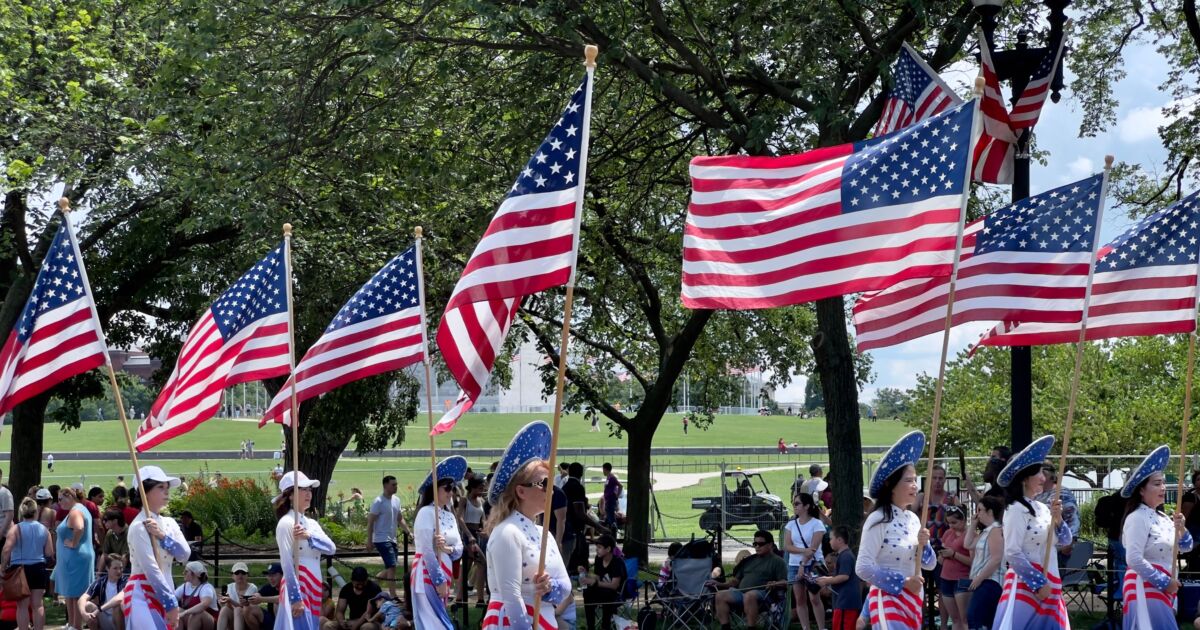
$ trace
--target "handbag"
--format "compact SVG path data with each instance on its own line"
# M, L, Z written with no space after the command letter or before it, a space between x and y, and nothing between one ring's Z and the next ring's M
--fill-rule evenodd
M1 596L8 601L19 601L30 596L31 592L25 574L23 565L15 565L10 567L3 572L3 584ZM15 527L16 534L15 541L20 542L20 527Z

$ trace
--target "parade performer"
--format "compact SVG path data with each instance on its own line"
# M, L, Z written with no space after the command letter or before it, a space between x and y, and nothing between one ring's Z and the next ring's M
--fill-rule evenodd
M162 630L177 626L178 606L171 571L173 561L186 562L192 551L175 519L158 515L168 503L170 489L180 486L180 478L168 476L159 466L144 466L139 469L139 476L142 481L142 502L149 511L141 510L133 520L127 531L131 573L125 587L122 610L127 628Z
M1173 575L1174 560L1172 553L1175 540L1179 537L1179 550L1186 554L1193 546L1193 539L1185 528L1183 515L1177 511L1172 519L1160 511L1166 499L1166 484L1163 472L1170 457L1170 448L1164 445L1153 450L1130 475L1120 494L1127 499L1121 539L1126 551L1127 568L1123 583L1124 630L1150 630L1175 627L1175 607L1180 583Z
M1053 524L1058 546L1072 542L1071 529L1063 522L1061 499L1056 497L1049 507L1032 498L1043 491L1044 479L1042 466L1055 441L1055 437L1047 435L1036 440L1019 453L1013 456L997 477L997 483L1005 489L1007 506L1003 518L1003 528L1005 557L1008 564L1001 598L992 626L994 630L1070 628L1063 597L1056 553L1049 553L1049 568L1040 564L1046 556L1045 548L1048 543L1048 530Z
M416 548L411 583L414 620L416 627L425 630L445 629L450 630L454 628L445 604L453 578L452 563L462 556L464 548L455 516L451 510L453 489L463 479L468 463L462 456L453 456L437 464L437 479L433 481L431 473L419 488L419 508L414 524ZM435 492L437 500L434 506Z
M280 494L272 501L279 521L276 528L276 537L283 572L274 630L319 630L323 588L321 562L321 555L332 555L337 551L334 543L326 535L317 520L303 516L312 502L312 488L320 486L320 481L309 479L304 473L286 472L279 482ZM299 567L293 563L294 548L299 545ZM298 512L300 523L296 522Z
M920 517L909 510L917 499L918 487L915 465L924 450L926 436L918 430L904 436L886 452L871 479L869 493L876 502L875 507L865 520L855 569L858 576L870 584L867 607L871 627L876 630L918 630L922 624L922 604L923 580L916 572L916 554L920 548L922 568L929 571L935 566L936 556L929 542L929 532L921 526Z
M482 630L531 630L535 603L540 606L539 630L557 629L555 606L572 594L572 586L557 544L551 535L546 553L544 573L536 574L543 530L535 521L545 508L545 493L551 490L552 482L546 457L550 454L551 434L549 426L543 422L534 422L521 429L506 449L497 467L488 492L488 499L493 507L484 529L490 534L487 549L487 570L490 599L482 626Z

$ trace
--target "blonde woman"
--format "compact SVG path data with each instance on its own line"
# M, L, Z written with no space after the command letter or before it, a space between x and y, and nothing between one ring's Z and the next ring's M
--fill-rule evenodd
M17 511L17 521L10 526L6 536L0 563L6 569L12 566L21 566L30 592L28 596L17 602L17 628L31 628L41 630L45 625L43 597L47 586L48 575L46 567L48 558L53 558L55 549L48 530L37 519L40 510L33 499L26 497L21 502Z
M552 487L551 472L545 458L550 454L550 428L544 422L534 422L523 428L510 443L498 465L488 493L493 509L483 529L489 538L487 550L487 570L490 599L482 626L483 630L527 630L531 628L535 605L539 607L539 629L557 628L556 606L572 593L571 583L554 537L549 537L545 559L545 572L537 573L543 528L536 523L545 506L546 494Z

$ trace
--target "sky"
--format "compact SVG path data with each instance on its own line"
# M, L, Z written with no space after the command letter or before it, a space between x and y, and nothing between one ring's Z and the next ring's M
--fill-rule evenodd
M1116 125L1095 137L1079 139L1078 132L1082 116L1081 105L1068 88L1073 77L1068 69L1060 103L1047 101L1035 131L1038 146L1049 152L1047 165L1034 163L1031 168L1031 193L1035 194L1085 177L1102 170L1106 153L1114 155L1118 161L1141 164L1152 171L1159 170L1167 157L1156 130L1167 120L1162 110L1172 99L1160 89L1167 76L1166 65L1150 45L1141 44L1127 48L1125 63L1129 75L1114 87L1114 96L1119 102ZM886 387L904 389L913 387L920 373L936 374L940 358L941 332L903 344L871 352L874 362L874 380L862 390L859 400L869 404L878 389ZM991 323L971 323L951 329L949 352L950 358L976 340L991 327ZM1107 243L1135 223L1121 211L1107 208L1099 243ZM942 75L949 85L961 93L961 87L971 84L978 70L974 63L956 65ZM793 375L791 382L776 393L777 401L800 402L804 399L805 377ZM1004 85L1005 96L1012 96Z

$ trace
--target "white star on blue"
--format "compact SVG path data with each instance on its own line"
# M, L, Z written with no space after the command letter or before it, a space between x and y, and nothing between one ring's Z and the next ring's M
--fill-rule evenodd
M535 421L522 428L514 437L506 449L498 464L490 486L488 496L489 502L495 505L515 474L529 461L535 459L544 459L549 456L551 443L551 429L545 422Z
M16 329L19 341L24 344L32 334L37 318L48 312L85 297L86 291L83 282L80 265L70 241L65 222L60 227L47 253L32 290L19 319Z
M284 245L280 244L246 273L219 297L210 308L215 322L224 340L228 340L255 322L269 316L286 312L286 282L283 259Z
M577 185L582 148L585 98L588 78L585 74L583 81L573 94L566 108L547 136L518 176L507 197L565 190Z
M1092 249L1103 202L1103 174L1099 174L1019 201L985 217L983 226L976 235L975 256L991 252L1086 253Z
M899 439L883 456L872 478L869 490L871 496L876 497L889 477L897 471L909 465L914 465L920 459L925 447L925 435L920 431L912 431Z
M1145 218L1100 251L1096 272L1118 271L1156 266L1188 264L1196 264L1200 248L1200 192L1197 192L1164 209Z
M334 318L325 331L327 333L370 319L394 314L402 310L419 306L419 291L416 264L415 246L399 254L380 270L350 298Z
M997 477L997 485L1007 487L1019 472L1031 466L1043 463L1046 459L1055 442L1055 436L1047 435L1036 440L1011 458L1005 467Z

